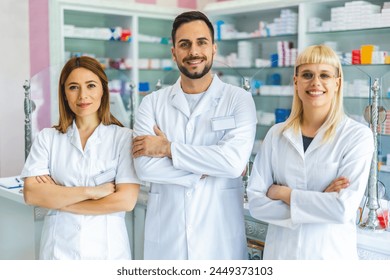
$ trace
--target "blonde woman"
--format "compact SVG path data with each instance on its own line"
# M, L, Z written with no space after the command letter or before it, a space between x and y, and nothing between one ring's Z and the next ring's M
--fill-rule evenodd
M270 129L256 157L248 190L250 212L252 216L269 224L265 246L264 259L357 259L356 230L356 212L366 187L374 146L372 134L369 128L351 119L344 114L342 89L343 81L343 72L337 55L328 46L317 45L306 48L298 57L295 66L294 85L294 95L291 115L286 122L277 124Z
M43 129L35 140L22 172L24 180L24 196L26 203L50 209L45 219L41 237L40 259L131 259L129 242L124 217L126 211L130 211L134 208L139 190L139 181L135 173L130 152L132 134L130 129L124 127L110 114L108 80L99 62L89 57L71 58L63 67L59 81L59 104L60 120L56 127Z

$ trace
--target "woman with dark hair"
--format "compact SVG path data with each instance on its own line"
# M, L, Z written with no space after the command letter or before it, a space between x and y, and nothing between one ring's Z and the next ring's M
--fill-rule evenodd
M130 211L134 208L139 190L139 181L135 173L130 152L132 131L121 124L110 112L108 82L107 77L99 62L92 58L84 56L70 59L63 68L59 80L59 124L51 128L43 129L35 139L21 175L24 180L24 197L27 204L48 208L48 213L45 218L41 240L40 259L131 259L130 249L124 217L126 211Z

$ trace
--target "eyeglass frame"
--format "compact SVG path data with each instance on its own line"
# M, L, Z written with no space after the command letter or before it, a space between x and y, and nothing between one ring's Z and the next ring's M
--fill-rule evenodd
M323 79L321 77L322 74L327 73L328 73L327 71L317 74L318 73L314 73L311 71L305 71L305 70L300 73L306 73L304 72L314 75L310 78L304 78L298 71L298 67L299 67L298 65L295 69L295 76L302 79L305 82L309 82L313 80L313 78L317 77L322 83L328 83L328 80L329 82L331 78L340 78L340 75L339 77L338 73L339 72L336 66L336 74L332 75L329 75L329 78Z

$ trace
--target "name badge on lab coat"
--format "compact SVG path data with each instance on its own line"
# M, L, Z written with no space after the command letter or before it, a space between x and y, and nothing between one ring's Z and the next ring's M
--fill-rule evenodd
M235 120L234 116L228 116L224 117L219 117L211 119L212 130L214 131L225 130L229 129L236 128Z
M108 170L93 177L94 181L96 185L100 185L105 183L112 182L115 180L115 174L116 176L115 168L112 168Z

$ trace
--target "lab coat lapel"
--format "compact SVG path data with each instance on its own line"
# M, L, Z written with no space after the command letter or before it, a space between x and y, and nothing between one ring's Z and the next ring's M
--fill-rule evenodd
M303 146L302 133L300 127L298 133L295 133L293 128L291 126L289 129L283 132L283 134L289 141L297 151L300 155L303 158L309 154L314 151L324 143L322 141L324 136L325 130L321 128L310 144L305 153Z
M101 139L104 134L102 131L104 129L104 125L103 125L100 123L99 125L88 139L84 149L84 152L86 152L92 148L92 147L101 143Z
M72 125L68 128L67 133L70 143L77 149L82 153L83 153L80 136L78 130L78 129L75 123L75 121L74 119Z
M172 106L174 107L181 112L188 118L190 117L190 111L188 103L185 97L185 93L182 90L180 84L180 79L181 81L180 77L175 84L173 86L171 90L170 97Z
M323 144L323 140L325 132L325 130L321 127L320 129L308 147L306 151L306 155L307 155L314 151L318 148Z
M74 120L72 126L68 128L67 134L72 145L76 148L82 153L86 152L87 150L91 148L92 145L96 145L100 143L101 141L101 132L100 132L102 124L99 124L99 125L88 139L84 151L81 144L81 141L78 129L75 123L75 121Z
M298 133L295 133L294 129L291 127L289 128L283 132L283 136L287 138L287 139L292 145L296 150L298 153L302 158L303 160L304 156L303 143L301 130L300 127Z
M323 144L324 144L323 139L325 135L326 131L324 127L321 127L312 142L309 146L307 150L306 149L306 154L308 154L314 151L318 148ZM347 118L343 118L340 123L341 124L337 126L336 131L336 132L341 129L347 121Z
M223 85L217 75L214 75L212 82L202 98L201 99L195 108L191 116L194 117L200 115L217 106L219 100L222 92L223 92L222 87Z

